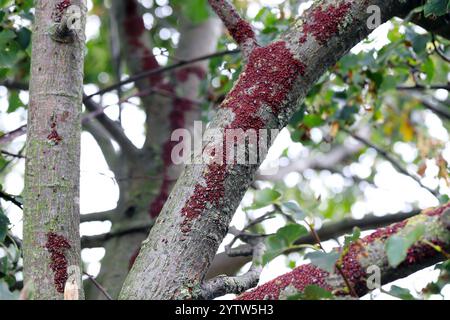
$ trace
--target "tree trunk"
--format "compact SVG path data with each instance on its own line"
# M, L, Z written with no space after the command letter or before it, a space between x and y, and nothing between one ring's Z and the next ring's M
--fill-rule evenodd
M80 134L81 130L80 118L83 80L85 8L83 0L61 1L44 0L35 2L36 13L32 41L32 53L30 87L30 98L28 118L27 154L25 175L24 240L24 280L26 293L30 299L63 299L65 285L68 280L78 286L77 292L73 293L82 299L79 221ZM69 21L64 18L75 7L67 8L72 5L78 7L80 15L72 30L65 29L61 26Z
M142 105L148 116L146 123L147 131L147 139L138 159L119 159L121 167L113 170L118 181L121 195L116 212L112 218L113 226L111 232L118 232L151 223L158 214L181 170L163 159L166 153L170 156L171 146L170 138L172 131L182 126L191 126L194 120L200 120L200 106L189 103L198 99L202 77L206 76L208 63L204 61L176 71L173 81L169 82L161 76L148 78L138 82L137 86L142 100ZM123 55L131 74L158 67L157 61L152 55L152 49L149 36L145 29L137 1L113 1L112 10L120 29L121 42L124 49ZM117 298L123 283L147 233L141 231L127 233L108 239L104 244L106 253L102 261L101 271L97 279L113 298ZM183 21L181 29L180 42L175 57L186 60L214 52L220 33L220 22L215 17L196 25ZM91 285L87 295L99 299L105 299L104 295ZM170 119L183 119L182 123ZM152 93L151 89L158 91ZM176 94L178 98L171 97Z
M233 89L223 103L210 127L221 129L280 129L284 127L309 90L323 73L355 45L369 34L367 6L379 5L384 22L400 12L406 12L419 5L420 1L373 0L369 1L327 1L318 2L277 41L265 47L257 47L249 54L248 63ZM202 164L188 165L177 183L142 248L120 294L120 299L183 299L195 297L219 245L223 240L232 217L265 154L260 154L257 165L245 165L205 163L198 156L196 160ZM211 139L204 144L212 149L220 150L222 142Z

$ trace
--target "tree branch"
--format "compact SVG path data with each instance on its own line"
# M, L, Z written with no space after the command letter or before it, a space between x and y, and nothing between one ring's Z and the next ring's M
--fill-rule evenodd
M319 229L316 232L320 239L324 241L337 238L352 231L356 226L362 230L369 230L378 228L410 218L420 213L420 210L415 210L408 212L402 212L394 214L387 214L383 216L368 215L361 219L346 218L337 222L330 222L326 223ZM230 275L234 274L243 266L250 261L250 257L252 254L252 247L246 244L231 249L232 256L228 252L223 252L216 255L206 277L208 279L220 274L225 274ZM295 241L294 245L311 244L315 244L316 240L311 233ZM287 254L295 250L289 250L285 252Z
M353 243L345 253L341 253L341 268L358 295L362 296L368 292L369 278L373 269L377 269L381 274L381 285L409 275L416 271L446 258L427 243L432 243L439 246L445 250L450 247L450 203L432 210L425 210L422 214L385 228L379 229L370 235ZM274 299L286 299L290 296L303 292L308 285L317 285L338 295L348 295L343 278L337 272L329 273L311 264L306 264L298 267L292 271L239 296L238 299L245 300ZM423 225L425 229L424 235L413 246L409 251L404 261L397 267L393 267L389 264L385 247L387 240L393 236L404 237L419 225Z
M205 60L213 59L214 58L219 57L230 54L236 54L240 52L240 50L226 50L206 55L195 58L188 61L181 61L177 63L168 66L141 72L131 76L117 83L102 89L94 93L87 96L86 99L90 99L95 96L103 94L116 89L124 85L143 79L147 77L156 75L173 70Z
M104 221L111 220L114 218L113 215L115 211L115 209L106 211L100 212L98 212L86 214L81 214L80 217L80 223L87 222L100 221Z
M104 243L108 240L116 237L120 237L127 234L136 233L146 233L149 231L153 224L152 222L142 223L138 225L123 229L119 229L108 233L92 236L81 236L81 244L82 248L103 247Z
M96 113L96 118L102 125L110 134L113 139L118 143L122 150L125 156L137 156L138 150L125 134L122 127L107 116L103 111L102 107L97 104L91 99L90 100L85 94L83 97L83 102L86 108L89 112ZM89 119L84 121L90 121Z
M12 131L11 131L0 136L0 145L2 144L6 144L10 142L16 138L24 134L25 134L27 125L25 124Z
M204 299L209 300L231 293L239 294L257 285L263 268L262 262L262 258L265 251L265 246L261 239L254 245L253 252L253 263L247 272L240 276L230 277L222 275L204 282L201 286L200 295L194 298L199 299Z
M192 299L190 288L199 286L225 234L234 213L251 182L261 161L265 158L268 150L262 150L256 164L220 164L201 161L202 155L195 155L194 164L189 164L175 186L148 237L143 243L141 250L125 282L120 295L120 299ZM345 1L325 0L314 4L280 39L264 47L258 47L253 50L244 69L237 82L220 107L210 125L209 129L269 129L281 129L286 125L309 90L324 72L372 31L368 29L367 20L370 15L367 11L367 3L363 1ZM375 0L370 3L379 5L384 21L402 11L407 12L420 5L420 1ZM331 28L325 33L318 17L328 11ZM211 139L205 144L217 152L223 144L223 140ZM176 272L167 272L168 268L176 265Z
M219 17L222 21L232 37L237 43L240 47L246 60L254 48L258 46L255 34L252 27L249 22L248 22L241 17L232 3L227 0L208 0L209 4Z
M15 198L17 198L17 197L4 192L5 191L0 190L0 198L5 199L3 200L8 201L12 203L21 209L23 209L23 204Z

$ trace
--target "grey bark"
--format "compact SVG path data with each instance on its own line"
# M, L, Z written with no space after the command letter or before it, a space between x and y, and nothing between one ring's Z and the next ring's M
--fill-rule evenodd
M66 239L71 248L60 249L67 260L67 267L79 268L72 277L81 285L81 271L79 225L79 196L81 109L83 76L85 8L84 1L75 0L71 3L81 8L80 28L68 43L58 42L52 39L53 18L58 1L36 1L35 21L32 38L32 49L29 110L28 119L27 153L25 174L24 205L24 239L23 243L24 271L24 283L29 299L62 299L63 295L55 286L55 274L50 265L52 261L50 252L46 249L49 234L53 233ZM83 290L79 284L78 296L83 299Z
M220 207L213 204L207 204L191 227L192 231L187 234L179 231L184 219L182 212L183 207L195 192L196 182L203 180L208 168L207 164L197 165L188 165L178 181L148 237L144 242L139 255L125 282L119 299L179 299L192 298L202 282L220 243L225 235L232 217L246 190L252 181L259 164L253 165L227 165L227 176L224 183L225 190ZM302 45L299 41L302 35L302 22L312 20L311 9L300 19L280 38L286 42L291 53L307 67L304 75L297 78L293 87L279 107L281 113L276 117L271 113L264 114L268 128L281 128L285 126L298 105L298 101L304 98L311 87L324 72L355 45L369 34L366 22L369 15L366 12L368 5L378 5L382 13L382 19L385 21L398 14L409 11L421 1L410 1L406 2L390 0L374 1L351 1L350 12L341 31L339 36L333 36L325 45L309 37ZM228 109L221 109L211 123L211 128L225 128L233 117ZM321 1L320 5L343 3L343 1Z
M120 165L113 169L120 188L120 200L111 220L113 225L110 235L103 235L82 239L83 247L104 246L106 252L102 262L101 271L97 279L113 298L117 298L133 259L153 222L149 214L149 205L158 194L162 178L161 174L162 170L161 155L163 146L172 133L168 126L172 99L158 94L148 94L141 97L142 105L148 116L146 123L147 133L146 142L135 159L127 159L122 155L119 160ZM180 29L181 33L179 46L175 54L178 59L188 60L206 54L214 52L220 35L220 22L216 19L209 19L202 23L195 25L186 21L182 21ZM199 95L201 80L194 76L189 76L188 80L181 83L174 81L178 96L188 99L195 100ZM131 74L142 72L141 58L144 53L127 51L127 46L122 46L125 50L123 55ZM114 1L112 11L119 25L122 44L127 42L128 37L123 25L125 1ZM200 108L195 108L183 114L187 126L192 125L194 120L200 120ZM146 79L136 83L140 93L148 92L151 87ZM140 39L147 52L152 52L150 37L146 34ZM105 298L103 294L91 286L88 290L88 295L94 298L101 299ZM179 175L182 168L173 166L169 170L170 177L175 181ZM198 68L206 74L208 62L204 61L192 65Z

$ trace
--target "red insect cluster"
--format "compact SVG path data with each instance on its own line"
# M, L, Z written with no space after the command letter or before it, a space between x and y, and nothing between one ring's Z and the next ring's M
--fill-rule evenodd
M235 86L221 106L232 110L234 114L234 121L224 129L241 129L245 131L251 129L257 130L265 128L265 121L259 117L262 106L269 106L276 116L292 88L297 77L304 74L306 67L294 57L287 47L285 42L279 41L265 47L254 49L250 56L246 67ZM209 164L204 176L205 184L197 184L192 195L180 213L185 217L181 228L184 233L189 232L193 220L199 217L209 203L218 207L225 193L224 182L227 174L226 155L224 151L222 164ZM224 141L223 146L227 146Z
M127 35L127 41L130 47L141 55L141 65L144 70L151 70L160 67L152 52L146 48L146 47L142 42L141 38L145 32L145 28L144 23L141 16L138 11L138 6L136 0L127 0L125 6L124 29ZM162 78L161 75L151 75L148 79L151 85L154 85L161 81Z
M248 22L243 19L240 19L236 25L231 27L230 29L230 33L234 40L239 44L241 44L245 42L249 39L255 39L255 34L251 26Z
M360 264L361 256L367 254L365 247L375 241L385 241L391 236L398 232L407 225L407 220L382 228L380 228L371 234L352 244L345 255L342 259L341 269L344 274L358 295L364 295L367 291L366 280L367 274ZM290 285L294 285L300 292L308 285L316 284L325 289L331 290L325 281L328 273L310 264L298 267L291 272L281 276L253 290L243 294L237 298L243 300L262 299L266 298L271 299L278 299L280 293L282 289ZM420 243L411 247L408 251L406 259L402 262L401 266L413 265L437 254L436 250L427 244ZM441 207L424 213L429 216L434 216L441 215L446 209L450 208L450 203ZM432 243L445 249L449 248L445 243L432 239Z
M58 133L56 129L56 121L52 121L51 126L50 124L51 130L51 131L49 135L48 134L47 139L55 145L58 145L62 140L62 138Z
M275 300L279 299L280 293L289 286L292 286L300 292L301 292L309 285L316 285L326 290L333 290L330 286L325 283L325 280L328 275L328 273L310 264L307 265L303 265L296 268L292 271L262 285L256 289L242 294L236 300L264 300L266 299Z
M54 273L54 283L56 290L60 293L64 293L65 284L68 278L67 268L68 264L67 259L65 256L64 251L71 248L70 244L66 238L53 232L49 232L47 235L47 241L45 247L51 255L51 260L50 267Z
M206 75L204 70L198 66L188 66L178 70L175 74L177 81L181 82L185 82L188 80L189 76L193 74L197 76L199 79L203 79L207 76Z
M63 16L66 9L71 6L71 1L69 0L64 0L58 3L57 3L52 13L52 20L57 23L61 22Z
M445 205L441 207L426 211L425 214L429 216L438 216L442 215L442 213L448 209L450 209L450 202Z
M306 42L308 34L311 34L320 44L324 44L333 36L339 33L339 27L345 18L352 4L349 3L344 2L338 5L330 5L324 9L322 5L319 5L312 13L311 21L306 21L303 27L303 34L300 39L300 43Z

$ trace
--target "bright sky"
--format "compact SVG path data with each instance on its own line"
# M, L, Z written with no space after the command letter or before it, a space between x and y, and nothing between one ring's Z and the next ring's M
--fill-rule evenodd
M364 190L364 199L356 203L352 208L352 215L356 218L362 218L364 214L372 212L381 215L412 209L410 203L417 201L421 208L438 205L438 201L411 179L397 173L389 162L378 161L376 167L378 172L375 178L376 187L366 186ZM81 197L80 202L82 214L113 209L118 199L119 191L112 172L108 168L99 148L89 133L83 133L81 155ZM122 124L128 137L139 147L144 143L144 124L145 114L132 103L127 103L122 116ZM292 142L288 132L284 129L276 140L265 163L277 160L285 148L289 147L288 158L298 161L309 156L308 150L299 143ZM25 109L10 114L6 113L8 105L5 88L0 87L0 131L8 132L27 122ZM318 195L326 196L327 188L343 189L346 177L324 173L318 174L311 172L307 177L313 190ZM449 137L439 118L430 112L424 112L423 120L433 136L446 144L444 158L450 163L450 146ZM24 160L19 160L4 181L4 187L9 194L20 194L23 186ZM346 168L347 172L363 179L367 177L374 164L375 152L369 149L357 162ZM290 270L286 263L290 258L278 257L265 268L262 274L260 284ZM104 249L83 249L82 256L83 260L88 263L88 273L96 275L100 267L100 260L104 254ZM397 281L398 285L418 290L425 285L436 272L431 275L428 271L422 271L405 279ZM387 23L379 28L371 35L372 43L358 45L353 51L364 50L373 47L380 47L387 42L386 35L391 25ZM406 143L398 142L395 147L395 151L407 164L411 171L417 171L412 161L418 150ZM22 222L22 212L9 203L2 202L12 223L14 234L21 236ZM108 222L82 223L81 228L81 235L92 235L107 232L112 225ZM89 39L96 38L101 20L96 16L90 16L87 21L88 25L86 34ZM430 162L427 175L422 182L433 189L439 182L434 177L437 167ZM231 224L241 229L246 222L244 212L239 209ZM275 232L284 222L276 219L264 224L268 233ZM23 145L25 137L19 137L8 147L8 151L17 152ZM103 96L103 105L116 104L117 96L111 93ZM255 16L261 6L255 1L250 4L247 12L250 17ZM298 174L287 175L285 182L293 187L301 179ZM113 119L117 119L118 113L116 107L106 108L106 113ZM314 129L311 135L317 143L324 137L319 129ZM262 5L273 5L283 2L282 0L260 0ZM88 84L85 88L87 94L96 91L96 87ZM153 17L148 14L145 19L148 27L152 26ZM27 104L28 96L25 91L19 94L23 102ZM448 92L437 92L437 98L446 99ZM244 206L252 201L249 193L243 200ZM441 191L450 195L448 186L441 185ZM329 241L324 244L329 250L336 244ZM160 56L160 63L167 63L167 58ZM158 4L165 5L167 0L156 0ZM301 6L301 12L310 4L306 3ZM224 243L228 243L232 237L227 236ZM294 253L291 257L302 263ZM168 9L160 14L167 15ZM87 3L92 7L91 0ZM265 212L261 209L259 215ZM148 0L143 3L149 5ZM382 298L389 298L383 294ZM157 48L155 54L159 53ZM176 34L173 39L177 39Z

